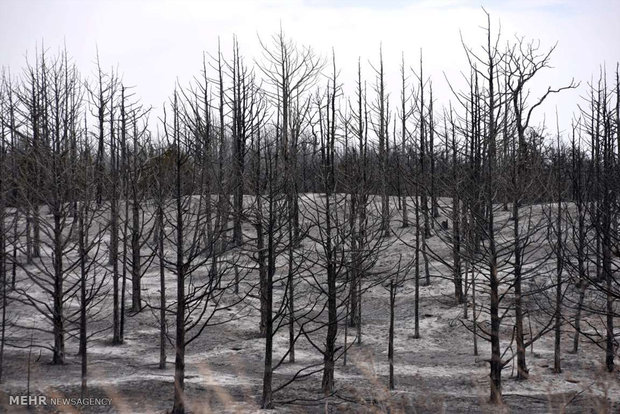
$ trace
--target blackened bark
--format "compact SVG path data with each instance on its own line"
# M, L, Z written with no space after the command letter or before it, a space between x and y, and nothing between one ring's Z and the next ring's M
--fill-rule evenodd
M393 280L390 280L389 292L390 296L390 308L389 331L388 349L389 371L389 389L393 391L394 387L394 317L395 309L396 287Z
M185 309L186 305L185 300L185 276L184 253L184 225L182 191L182 171L181 148L178 127L178 120L177 97L175 92L174 99L174 128L176 152L175 190L176 206L176 261L177 289L176 320L175 357L174 400L172 414L185 414L185 409L184 376L185 370Z

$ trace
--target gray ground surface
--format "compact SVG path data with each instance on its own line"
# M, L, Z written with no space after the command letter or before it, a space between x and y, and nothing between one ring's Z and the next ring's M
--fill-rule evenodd
M320 398L321 372L302 381L296 382L275 395L277 412L346 412L477 413L496 412L547 413L620 412L620 372L604 373L604 351L585 339L578 354L563 353L563 373L553 374L553 334L548 334L526 351L530 377L527 381L516 381L511 363L503 372L505 406L497 408L487 404L489 389L487 358L491 355L487 342L479 340L479 356L474 356L472 335L459 320L463 309L453 305L451 297L453 286L448 279L434 278L431 285L420 287L421 338L413 338L413 283L410 279L398 293L396 305L395 375L396 389L392 393L387 390L388 293L384 287L376 286L364 294L362 345L353 344L348 350L346 367L342 357L337 361L336 372L337 393L326 401ZM208 328L186 351L186 391L190 412L259 412L262 381L264 339L257 337L258 311L245 309L250 314L232 322ZM83 412L128 412L144 413L163 412L172 408L174 364L173 347L167 346L168 366L165 370L158 369L159 341L157 322L149 309L137 315L128 315L124 345L111 346L108 332L97 336L89 343L89 396L111 398L112 406L86 407ZM63 366L50 365L51 353L47 350L32 350L30 369L31 394L80 397L80 361L75 337L67 341L67 363ZM0 412L21 412L16 407L8 405L8 395L26 394L28 370L28 350L8 347L5 351L3 383L0 387ZM284 363L274 374L274 386L287 381L297 370L314 363L320 364L322 358L304 339L297 343L297 361L293 364ZM155 272L144 277L145 299L154 300L159 285ZM275 361L284 354L288 332L282 328L275 340ZM76 411L73 406L35 407L34 412ZM403 243L395 243L385 255L411 254ZM444 254L449 254L437 236L429 240L429 246ZM567 349L572 341L572 332L566 327L562 346ZM50 337L43 335L34 337L34 343L49 344ZM503 332L503 348L509 346L510 328ZM338 346L342 347L344 327L342 323L339 328ZM414 230L409 230L402 238L410 242ZM168 287L174 286L174 276L167 274ZM175 293L172 287L167 295L171 301ZM350 345L354 333L350 330L347 341ZM303 296L304 284L300 283L298 292ZM275 290L276 297L281 297L282 290Z

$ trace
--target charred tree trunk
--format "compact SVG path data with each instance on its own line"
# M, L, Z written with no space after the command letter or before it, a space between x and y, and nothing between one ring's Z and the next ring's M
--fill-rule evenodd
M176 266L175 270L177 278L176 330L175 347L175 366L174 389L174 403L172 411L173 414L185 414L185 408L184 377L185 371L185 309L186 305L185 288L184 240L184 225L182 191L182 159L178 123L177 96L175 92L173 113L174 119L174 141L176 149L175 175L176 229Z
M396 287L393 280L390 280L389 290L390 300L390 310L389 329L388 350L389 372L389 389L392 390L395 388L394 383L394 321L395 307L396 291Z
M160 348L159 369L166 369L166 292L165 269L165 262L164 239L165 235L164 228L164 224L163 197L161 197L157 209L157 230L158 234L157 239L157 246L159 261L160 296L160 312L159 316L160 320L160 331L159 344ZM162 186L161 181L158 185Z

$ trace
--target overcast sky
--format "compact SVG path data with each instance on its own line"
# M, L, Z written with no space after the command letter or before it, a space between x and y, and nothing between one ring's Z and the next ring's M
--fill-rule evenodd
M518 35L540 40L543 48L559 43L552 59L553 68L545 72L536 85L542 93L547 87L567 84L573 78L583 83L579 91L566 93L546 105L547 114L553 114L557 104L563 125L576 107L587 83L604 63L611 73L620 59L620 0L489 0L260 0L196 1L96 0L85 1L19 0L0 0L0 66L10 67L15 74L42 43L52 52L65 45L84 75L93 74L97 48L104 67L118 67L127 85L133 85L144 103L159 108L170 94L176 81L186 85L201 69L202 51L215 52L219 35L226 53L233 34L238 36L242 52L249 59L260 54L259 36L266 39L282 27L285 33L298 43L312 46L317 53L328 56L334 48L345 86L354 84L357 58L361 57L368 79L372 79L368 62L377 62L379 43L383 45L386 70L394 87L399 75L400 56L403 52L409 65L416 66L422 48L426 71L432 78L440 106L450 97L443 73L451 79L457 79L465 61L459 32L470 46L480 45L485 39L480 26L486 24L481 4L490 12L496 29L500 27L506 42ZM399 90L392 90L393 100L398 98Z

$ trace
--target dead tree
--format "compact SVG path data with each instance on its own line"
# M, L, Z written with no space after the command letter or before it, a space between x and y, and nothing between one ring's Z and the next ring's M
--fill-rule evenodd
M101 220L102 211L96 208L95 198L96 180L94 164L87 139L88 134L86 126L83 130L83 140L80 144L80 157L75 161L77 165L75 178L79 196L76 213L77 217L77 248L79 267L79 352L81 359L81 395L86 397L88 380L88 340L90 336L88 330L88 322L98 322L101 317L107 294L107 274L101 272L100 265L103 256L100 249L103 242L103 232L96 230L91 234Z
M18 262L17 266L21 268L27 277L27 282L16 290L17 300L31 306L36 312L40 312L51 328L36 326L35 330L52 333L54 346L47 347L53 352L53 364L65 364L65 342L68 320L66 305L76 296L79 279L73 272L79 265L73 254L77 249L75 240L76 226L70 219L74 199L75 179L75 168L70 157L72 142L79 125L84 103L82 85L77 68L69 64L65 51L50 61L44 52L37 67L28 69L29 79L36 73L40 81L25 84L19 94L25 107L30 105L29 97L38 96L41 111L36 113L36 119L29 117L23 119L22 126L14 132L25 141L22 147L28 150L27 142L38 141L37 150L28 154L31 161L41 173L33 180L29 169L21 171L23 175L19 180L19 190L23 195L36 194L36 198L22 197L27 202L35 200L42 201L52 217L51 222L38 216L38 227L42 235L39 242L45 246L41 256L29 266ZM27 210L39 212L40 206L28 205ZM29 248L21 246L22 254L28 256ZM45 294L36 295L39 290ZM22 115L32 115L31 111Z
M378 154L379 192L381 196L381 214L383 222L383 227L384 237L390 236L390 210L387 181L388 177L388 168L389 146L388 130L390 123L389 97L385 85L383 59L382 48L380 48L379 55L379 64L375 71L376 76L375 93L377 94L376 99L371 108L374 117L371 118L374 131L378 141Z
M215 220L217 225L213 227L211 237L205 237L207 226L205 219L205 203L210 202L210 194L199 193L196 197L197 190L204 189L204 179L212 170L202 171L202 162L193 158L195 145L201 143L199 124L192 106L196 102L186 90L182 95L175 91L170 106L172 121L168 123L164 120L166 141L170 144L167 155L173 160L173 193L174 205L171 212L163 212L166 216L165 222L173 228L174 234L168 239L170 243L169 249L174 253L174 257L164 259L165 267L174 273L177 283L176 301L168 305L168 309L172 309L176 319L175 338L175 381L173 413L182 413L186 411L185 376L185 357L187 346L196 340L208 327L225 321L214 319L216 314L235 308L244 301L249 292L234 293L234 286L245 278L245 274L235 279L227 277L239 263L239 254L217 262L217 266L213 267L213 257L222 255L223 251L214 249L214 245L226 246L222 239L226 237L227 228L224 224L230 210L223 200L218 205ZM229 191L224 185L221 163L218 163L218 185L222 193ZM219 150L223 157L222 137ZM236 316L223 317L228 321ZM204 277L197 277L200 271Z
M260 41L265 62L257 64L265 79L273 89L265 91L266 95L275 106L275 110L279 119L277 132L280 145L282 175L286 177L287 187L287 200L292 239L295 240L295 245L299 244L302 230L299 223L298 170L298 151L300 135L303 128L307 123L310 100L306 95L312 87L322 68L322 61L316 57L312 49L308 47L299 47L287 38L281 30L272 37L271 46ZM289 306L289 337L291 341L295 336L293 320L295 316L293 269L289 266L288 296ZM294 362L294 344L290 341L290 359ZM289 253L289 265L292 264L293 251L291 246Z
M555 46L539 56L539 46L533 42L525 42L522 38L507 52L504 76L508 95L505 99L506 103L504 117L504 142L506 147L510 140L507 134L509 130L508 119L508 108L510 103L517 136L513 139L511 181L510 191L513 195L512 204L512 211L514 243L514 267L515 321L518 368L518 378L523 379L528 377L525 356L522 298L523 244L530 236L531 232L524 235L520 225L520 217L519 208L527 195L524 189L532 186L533 177L527 171L528 148L533 146L526 141L526 132L530 125L532 115L537 108L544 103L548 96L577 86L572 82L567 86L556 89L548 88L547 92L532 104L528 103L529 85L531 80L542 70L549 67L550 58ZM558 261L558 268L561 269L561 263Z
M118 168L120 163L119 157L120 153L116 115L115 95L119 86L117 74L113 71L107 73L103 71L97 57L97 78L96 85L87 86L92 114L96 117L98 147L95 161L97 174L97 179L95 199L99 207L104 205L104 197L108 197L109 213L109 222L107 226L110 233L108 248L108 262L111 267L113 285L112 344L122 344L121 331L121 303L119 295L120 291L119 252L118 248L120 223L119 218L119 196L118 189L120 181ZM109 153L105 152L107 140L109 147ZM106 160L109 160L109 168L106 168ZM108 130L106 133L106 123L108 123ZM104 191L104 187L108 187L108 191Z

